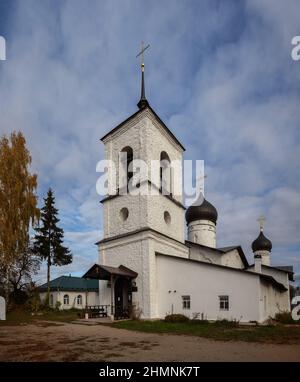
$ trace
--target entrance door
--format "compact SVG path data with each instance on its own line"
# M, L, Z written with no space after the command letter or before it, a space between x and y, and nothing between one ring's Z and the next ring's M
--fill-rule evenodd
M130 313L131 301L131 296L130 283L127 279L123 278L118 278L115 283L114 291L115 295L115 317L116 319L125 318L129 318Z

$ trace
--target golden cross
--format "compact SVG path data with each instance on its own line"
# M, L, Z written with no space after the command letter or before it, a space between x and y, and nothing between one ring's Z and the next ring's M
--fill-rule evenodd
M150 47L149 43L147 46L144 46L144 42L142 40L141 45L141 51L137 54L136 58L140 56L141 56L141 66L143 72L144 70L144 54L145 50L149 48Z
M256 220L258 221L260 226L260 230L263 231L265 220L266 222L266 218L262 215Z

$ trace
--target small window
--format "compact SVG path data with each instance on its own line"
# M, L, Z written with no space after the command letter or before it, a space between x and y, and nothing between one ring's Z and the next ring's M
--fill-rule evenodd
M165 223L169 225L171 222L171 216L169 212L167 211L164 212L164 217Z
M126 221L129 215L129 210L125 207L121 209L120 212L120 217L122 221Z
M190 309L191 305L191 301L190 296L182 296L183 309Z
M77 305L82 305L82 295L78 295L77 298Z
M219 300L220 310L229 310L229 296L225 295L223 296L219 296Z
M49 302L50 306L53 306L54 304L53 294L50 294L50 301Z
M64 300L64 305L69 305L69 295L64 295L63 302Z

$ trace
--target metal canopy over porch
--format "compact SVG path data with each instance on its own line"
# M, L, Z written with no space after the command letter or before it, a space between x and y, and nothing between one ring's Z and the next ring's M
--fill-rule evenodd
M104 265L95 264L81 277L91 279L105 280L110 282L111 296L111 316L117 319L120 318L125 318L129 317L130 313L130 308L132 308L132 299L131 292L133 291L132 280L138 276L138 273L122 265L117 267L108 266ZM103 311L102 306L103 305L99 305L100 311ZM105 305L107 313L108 307L109 306ZM126 299L124 296L125 293Z
M131 279L137 278L138 274L138 273L122 265L118 267L114 267L103 265L95 264L81 277L85 278L103 280L111 280L112 275L113 276L120 276L127 277Z

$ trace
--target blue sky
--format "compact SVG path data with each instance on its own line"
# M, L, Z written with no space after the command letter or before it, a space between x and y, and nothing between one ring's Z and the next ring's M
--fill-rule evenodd
M300 87L300 61L291 60L291 37L300 34L299 18L300 4L297 0L201 1L152 0L146 1L20 0L0 0L0 34L7 40L7 61L0 61L0 134L9 133L15 129L24 132L33 160L32 167L38 174L40 203L49 185L54 189L66 240L74 255L74 261L71 266L52 269L53 276L70 273L80 275L97 260L97 250L94 244L102 235L102 212L95 186L98 175L95 170L97 161L103 158L103 147L98 138L136 111L140 82L139 62L135 57L143 40L152 45L146 56L146 93L151 105L186 147L185 159L204 159L208 177L205 184L206 196L218 209L217 241L219 246L242 244L248 259L252 262L251 243L258 234L257 216L264 214L267 219L265 233L273 242L272 260L273 264L292 264L300 275L300 179L299 168L300 148L299 109ZM44 267L37 279L44 282Z

